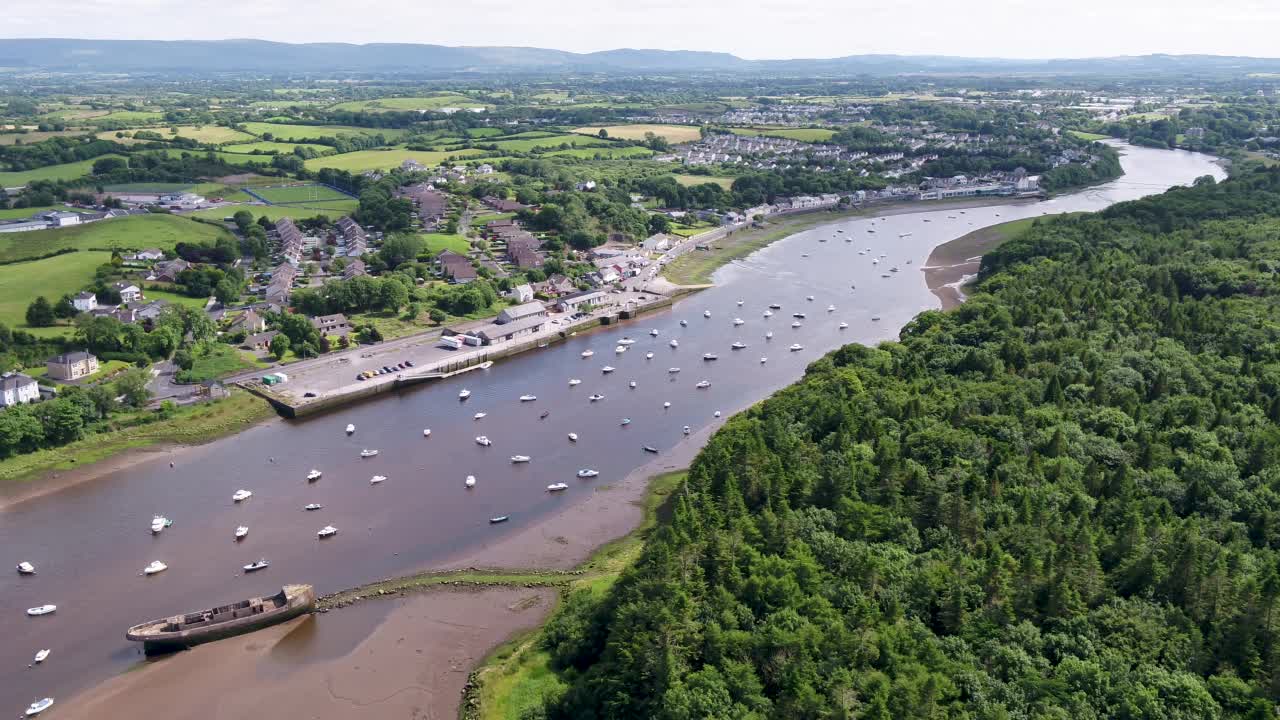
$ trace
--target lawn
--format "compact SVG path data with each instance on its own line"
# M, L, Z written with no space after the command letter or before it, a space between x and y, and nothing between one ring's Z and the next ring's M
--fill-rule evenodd
M729 128L733 134L748 136L762 136L775 137L796 140L803 142L824 142L830 140L835 135L836 131L831 129L815 128Z
M427 252L433 255L447 249L460 254L466 254L470 249L470 244L467 238L457 234L425 233L420 236L425 240Z
M160 121L164 118L164 112L119 110L87 120L88 124L97 125L106 123L129 124L145 124Z
M485 154L486 151L478 149L464 149L453 151L415 151L400 149L368 150L311 159L304 162L308 170L315 171L325 168L333 168L355 173L373 170L386 170L400 166L406 159L413 159L427 167L433 167L451 158L461 158Z
M708 176L698 175L678 174L674 176L679 184L687 186L710 183L719 185L726 190L730 190L734 179L730 177Z
M701 136L700 128L696 126L683 125L655 124L610 125L603 127L611 138L630 140L644 140L647 133L652 133L672 143L684 143L698 140ZM590 135L597 135L601 126L575 128L572 132Z
M1105 140L1110 136L1100 134L1074 130L1068 130L1068 134L1078 139L1091 142Z
M247 370L265 367L253 359L246 353L224 344L218 344L213 346L208 354L196 358L190 371L180 371L179 378L182 382L195 383L216 379Z
M192 216L219 221L232 216L239 210L246 210L252 213L255 218L265 215L272 221L287 217L297 220L323 215L333 219L355 212L358 205L358 200L327 201L322 204L302 204L266 206L262 205L243 205L204 209L191 212Z
M158 290L152 289L143 282L144 298L149 301L162 300L169 303L188 307L199 310L203 310L207 302L207 298L196 298L169 291Z
M307 143L297 143L266 141L258 141L239 144L225 145L220 149L225 152L244 154L250 154L255 152L271 154L286 154L293 153L296 147L305 147L313 149L320 153L333 151L329 146Z
M252 188L252 193L273 204L288 203L304 203L314 205L323 205L332 201L352 200L351 196L345 194L324 185L311 184L309 185L298 185L263 187Z
M27 306L38 296L43 295L53 303L65 294L78 292L93 279L96 268L110 260L110 254L105 252L75 252L35 261L10 264L0 266L0 322L13 327L26 327L25 314ZM49 334L62 334L72 329L67 326L57 329L49 328Z
M265 133L271 133L274 140L303 142L323 137L335 137L343 135L372 135L381 134L389 141L396 140L408 131L402 129L380 128L365 128L349 126L325 125L306 125L260 122L249 122L243 124L247 131L260 138Z
M438 110L445 107L462 108L487 108L488 106L464 95L451 93L442 93L424 97L405 97L381 98L373 100L351 101L338 104L329 109L334 110L342 110L354 112L376 112Z
M20 233L0 234L0 263L43 255L65 248L85 249L136 249L151 248L172 249L177 242L181 241L211 244L227 232L216 227L174 215L154 214L117 218L66 228L42 230Z
M23 186L35 180L72 180L91 174L94 162L100 158L94 158L88 160L49 166L26 171L6 172L0 172L0 187L12 187ZM118 155L107 155L102 157L122 157Z

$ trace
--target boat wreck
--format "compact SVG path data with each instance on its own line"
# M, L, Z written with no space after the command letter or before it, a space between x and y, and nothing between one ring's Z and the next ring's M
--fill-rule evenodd
M254 598L197 612L149 621L130 627L125 634L128 640L144 643L144 651L148 654L170 652L259 630L314 611L316 598L313 586L303 584L285 585L276 595Z

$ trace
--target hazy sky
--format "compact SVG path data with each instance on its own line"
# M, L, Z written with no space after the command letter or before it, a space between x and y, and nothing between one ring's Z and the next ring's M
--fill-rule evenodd
M452 45L516 45L587 51L625 47L727 51L746 58L814 58L869 53L933 54L1034 58L1158 53L1196 53L1280 57L1280 0L845 0L391 0L363 3L340 0L58 0L41 2L7 2L0 37L82 37L132 39L213 39L249 37L290 42L404 42Z

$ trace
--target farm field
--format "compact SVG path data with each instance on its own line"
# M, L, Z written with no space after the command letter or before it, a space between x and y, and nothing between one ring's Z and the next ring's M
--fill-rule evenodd
M303 142L323 137L334 137L344 135L372 135L381 134L389 141L397 139L405 134L406 130L387 128L364 128L349 126L327 125L306 125L260 122L243 123L246 130L259 138L265 133L270 133L275 141L296 141Z
M428 167L436 166L450 158L462 158L485 154L486 151L478 149L462 149L454 151L413 151L401 149L390 150L368 150L305 160L305 168L314 171L327 167L353 172L363 172L371 170L387 170L401 165L405 160L412 159Z
M95 161L100 158L38 168L33 170L10 172L0 172L0 187L10 187L23 186L35 180L70 180L90 175ZM118 155L107 155L101 157L122 157Z
M26 327L25 314L27 306L38 296L42 295L54 303L65 294L77 292L93 279L96 268L110 260L110 252L76 252L34 261L0 266L0 322L13 327ZM44 329L50 334L61 334L72 331L72 326L65 326L59 329Z
M352 200L350 196L326 186L325 185L297 185L273 187L261 187L253 188L252 193L273 204L288 203L304 203L314 205L324 205L331 201Z
M98 125L109 123L130 124L141 124L152 123L163 120L165 113L149 111L136 111L120 110L101 115L95 116L87 120L87 124Z
M266 215L271 222L286 217L298 220L323 215L334 219L354 212L358 206L358 200L346 200L342 201L332 201L321 204L300 204L267 206L263 205L232 205L216 208L209 208L191 212L190 216L211 220L220 221L240 210L246 210L252 213L255 218Z
M230 165L247 166L269 166L272 162L272 155L253 155L241 154L218 151L212 151L214 156ZM170 157L181 157L184 153L193 155L204 156L210 151L195 149L166 148L155 152L161 152Z
M471 137L475 138L488 137L503 134L503 130L499 128L489 128L472 128L467 130L467 134Z
M181 305L195 309L204 309L208 298L195 298L169 291L151 289L146 287L144 282L143 292L145 300L162 300L172 304Z
M443 93L422 97L398 97L346 102L335 105L329 109L357 112L372 112L438 110L445 107L462 108L487 108L488 106L464 95L449 93Z
M525 138L510 140L496 140L491 143L497 147L500 152L530 152L538 149L555 150L565 143L575 148L603 146L612 144L611 141L590 136L574 134L564 134L538 138Z
M179 126L177 136L194 140L201 143L216 144L246 142L254 140L252 135L227 127L211 125L203 126ZM155 130L166 136L172 136L168 128L159 128Z
M178 241L212 243L227 232L216 227L173 215L153 214L118 218L66 228L0 235L0 261L6 262L39 256L67 248L82 250L97 249L136 249L149 248L172 249Z
M545 154L552 156L557 156L583 158L590 159L598 156L611 159L622 158L648 157L654 154L652 150L637 146L624 146L622 147L588 147L554 151Z
M830 140L835 134L835 130L820 128L728 128L734 134L746 136L760 136L775 137L795 140L803 142L824 142Z
M334 150L328 146L308 143L297 143L266 141L258 141L239 144L225 145L221 147L222 151L230 153L250 154L256 151L263 153L276 154L285 154L292 153L296 147L305 147L313 149L318 152L330 152Z
M699 175L678 174L674 176L678 183L682 185L689 186L708 183L713 183L719 185L726 190L730 190L734 179L730 177L707 176Z
M624 125L584 127L574 129L573 132L590 135L597 135L600 129L604 129L610 138L630 140L644 140L647 133L652 133L674 144L696 141L702 136L699 127L683 125L635 124L633 125Z
M470 249L470 242L462 235L437 233L425 233L421 235L426 244L426 251L433 255L447 249L460 254L466 254Z
M64 130L62 131L32 131L24 133L10 132L0 132L0 145L12 145L17 144L30 145L54 137L83 135L86 131L76 130Z
M1074 130L1068 130L1068 134L1079 139L1092 142L1093 141L1099 141L1107 139L1108 136L1100 134Z

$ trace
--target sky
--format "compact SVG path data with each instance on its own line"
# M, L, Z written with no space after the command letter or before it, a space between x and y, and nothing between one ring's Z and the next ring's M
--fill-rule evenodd
M452 45L515 45L585 52L626 47L722 51L748 59L817 58L873 53L1023 58L1089 57L1157 53L1280 56L1280 0L936 0L541 0L381 0L367 5L340 0L55 0L7 3L0 37L62 37L157 40L251 38L289 42L398 42Z

